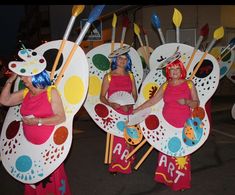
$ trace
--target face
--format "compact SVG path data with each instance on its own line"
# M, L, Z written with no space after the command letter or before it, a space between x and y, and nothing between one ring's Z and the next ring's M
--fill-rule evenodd
M125 67L127 63L127 59L128 60L126 56L125 55L121 55L117 57L117 65L123 67Z
M20 76L20 78L23 82L26 87L28 87L32 85L32 77L30 76Z
M169 70L170 70L170 77L173 79L179 79L181 75L181 69L179 65L173 65L175 66L171 66Z

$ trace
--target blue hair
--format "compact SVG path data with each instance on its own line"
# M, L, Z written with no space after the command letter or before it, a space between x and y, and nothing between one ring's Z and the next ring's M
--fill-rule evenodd
M32 83L35 88L39 88L43 89L47 87L47 86L51 86L51 83L50 78L46 70L44 70L38 74L32 76Z
M129 54L127 53L121 55L125 55L127 58L127 63L125 69L127 72L131 71L132 67L132 61ZM118 56L117 56L113 58L112 59L111 66L111 70L113 70L117 69L117 60Z

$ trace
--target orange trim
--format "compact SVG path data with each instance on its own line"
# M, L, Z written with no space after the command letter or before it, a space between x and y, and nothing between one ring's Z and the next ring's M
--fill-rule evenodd
M170 180L167 179L165 174L157 172L155 172L155 175L161 175L167 183L174 183L172 182L174 181Z
M111 167L113 168L118 167L123 170L127 170L129 168L130 164L130 161L126 167L124 167L119 164L115 164Z
M192 82L189 80L187 80L187 82L189 89L192 89Z
M163 90L164 92L168 84L168 81L166 81L163 85Z
M26 87L23 92L23 98L25 98L25 97L29 91L28 87L27 89Z

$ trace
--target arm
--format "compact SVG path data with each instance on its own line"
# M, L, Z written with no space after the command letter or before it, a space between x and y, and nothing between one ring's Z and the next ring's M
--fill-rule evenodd
M2 90L0 98L0 103L6 106L14 106L19 104L22 103L23 99L23 90L22 90L15 92L11 93L11 89L12 85L17 77L17 74L13 74L6 82Z
M105 104L113 108L114 109L116 109L120 107L120 105L116 103L113 103L109 102L107 98L106 97L106 96L109 86L108 74L106 74L103 79L102 86L101 86L100 101Z
M65 121L66 119L65 113L62 101L60 96L57 90L56 89L52 89L51 92L51 104L54 115L50 117L44 118L29 118L23 117L23 121L25 124L32 125L36 125L40 122L44 125L57 125Z
M135 113L139 111L154 105L160 101L162 99L164 91L163 86L162 84L161 86L157 92L155 93L153 97L146 101L141 105L136 108L137 109L134 109L133 113Z
M136 101L138 96L137 91L135 80L133 75L132 84L132 95L136 103Z
M192 99L190 99L192 100L188 99L183 98L185 99L179 99L178 102L183 105L186 105L193 109L193 108L198 107L200 103L197 92L196 88L193 82L191 81L190 80L192 88L191 89L191 95Z
M186 100L186 105L190 106L192 108L198 107L200 104L200 103L197 92L196 88L193 82L191 81L192 82L192 86L191 91L192 100Z

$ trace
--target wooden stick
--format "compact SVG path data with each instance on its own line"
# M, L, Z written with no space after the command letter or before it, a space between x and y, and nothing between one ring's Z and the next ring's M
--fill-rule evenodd
M60 45L60 47L55 60L53 66L50 76L51 81L52 80L54 76L55 71L57 66L62 52L64 48L65 44L67 40L63 39Z
M205 58L208 53L208 51L206 51L203 55L196 67L193 72L189 79L189 80L193 80L192 79L200 67Z
M186 67L186 72L187 72L190 66L197 51L198 50L194 49L189 61Z
M62 78L64 74L64 73L68 66L75 52L78 47L78 44L74 44L74 45L65 63L56 80L55 85L57 86L60 81Z
M229 44L221 51L222 52L218 54L215 58L217 59L221 59L220 55L221 57L222 55L230 46Z
M145 138L141 143L132 150L132 152L128 153L130 154L125 157L127 159L128 159L142 146L146 143L147 140Z
M120 47L123 47L124 41L123 39L120 43Z
M232 51L235 46L235 44L233 47L229 49L226 53L221 56L219 60L221 61L223 58L227 56L227 54L228 54Z
M155 147L151 146L144 155L134 168L136 171L139 167L147 157L153 149Z
M106 145L105 154L105 158L104 163L107 164L108 164L109 148L110 140L110 133L107 133L106 138Z
M113 144L114 136L112 133L110 136L110 140L109 153L109 158L108 163L110 164L112 160L112 154Z
M143 35L145 36L145 40L147 49L146 53L147 51L148 60L148 64L149 64L150 50L148 39L147 34Z
M115 51L114 50L114 41L112 41L111 44L111 52Z

